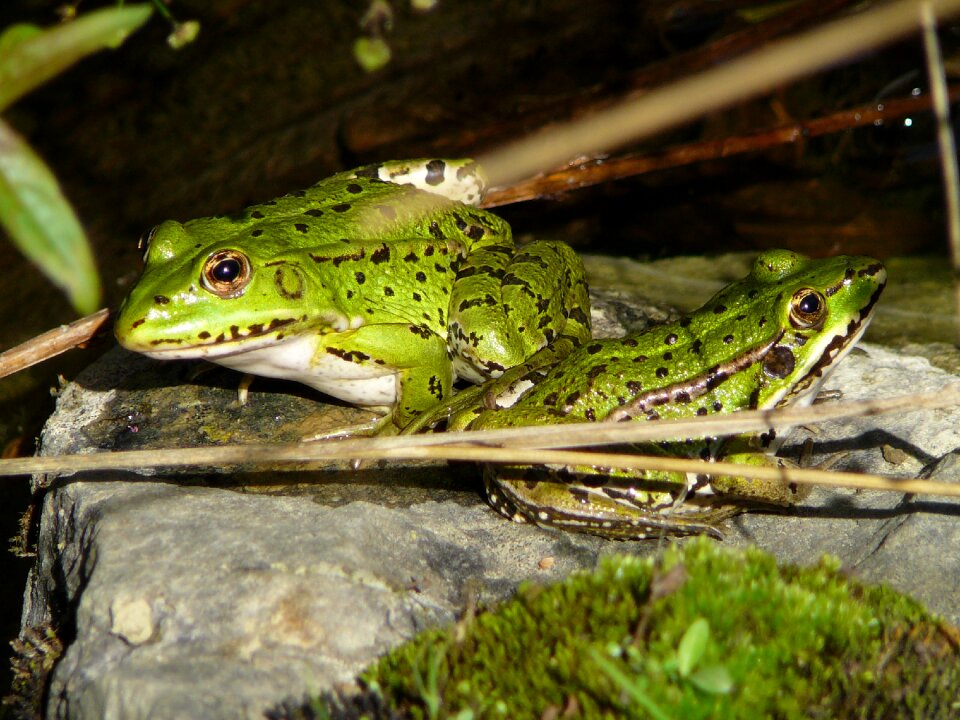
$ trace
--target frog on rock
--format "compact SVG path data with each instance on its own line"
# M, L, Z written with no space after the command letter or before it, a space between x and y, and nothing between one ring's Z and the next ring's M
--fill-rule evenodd
M562 336L574 345L590 339L589 303L582 264L572 249L562 243L536 242L517 249L505 221L477 207L486 185L476 164L468 160L413 160L372 165L333 176L304 191L249 208L239 217L214 217L160 224L149 237L143 274L121 307L114 332L123 347L161 359L201 358L251 374L295 380L347 402L381 410L398 429L450 394L456 376L477 383L497 376Z
M555 423L649 421L811 403L829 370L850 351L869 323L887 276L881 263L869 257L848 257L814 260L781 249L759 255L749 276L723 289L706 304L680 320L626 338L590 341L553 366L530 369L520 366L486 385L483 400L454 412L450 428L492 429ZM612 472L594 468L488 467L485 473L490 504L512 519L624 538L638 538L654 533L716 532L714 523L735 511L737 501L790 504L802 498L794 487L739 478L656 472L640 473ZM768 453L775 449L772 434L737 437L723 441L695 439L640 447L643 452L749 463L784 463Z

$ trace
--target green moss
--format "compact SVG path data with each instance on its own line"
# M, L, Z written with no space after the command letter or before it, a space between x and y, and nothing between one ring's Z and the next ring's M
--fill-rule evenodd
M669 548L659 561L625 556L605 559L594 573L577 574L551 587L524 586L514 600L441 631L427 632L384 658L362 676L369 689L410 717L556 717L577 709L579 717L659 717L678 718L943 717L960 714L956 688L960 682L960 632L933 617L917 603L888 589L861 585L844 576L833 558L813 568L778 567L774 558L758 550L735 552L698 539L681 549Z

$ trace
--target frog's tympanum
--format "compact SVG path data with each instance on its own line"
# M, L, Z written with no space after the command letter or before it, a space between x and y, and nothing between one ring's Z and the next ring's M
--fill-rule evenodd
M830 369L848 353L868 325L887 276L881 263L869 257L838 257L816 261L788 251L775 250L760 255L748 277L723 289L702 307L678 321L623 338L588 342L553 366L527 371L521 367L488 384L482 400L453 414L451 428L490 429L559 423L644 421L706 415L810 403ZM674 473L615 473L599 468L490 467L486 471L488 496L493 506L512 519L624 538L635 538L662 533L715 532L713 525L747 503L792 504L803 497L795 486L737 478ZM748 464L785 462L769 454L775 442L771 432L758 437L740 436L723 441L692 440L640 447L641 452L725 460Z
M466 160L421 160L385 163L335 175L302 192L249 208L238 216L163 222L149 236L144 272L120 310L115 332L123 347L161 359L202 358L251 374L296 380L347 402L377 409L390 417L380 430L398 429L450 394L456 376L476 383L495 377L562 336L572 346L590 339L589 305L581 260L563 243L539 242L516 248L508 225L495 215L473 207L481 198L485 184L476 164Z

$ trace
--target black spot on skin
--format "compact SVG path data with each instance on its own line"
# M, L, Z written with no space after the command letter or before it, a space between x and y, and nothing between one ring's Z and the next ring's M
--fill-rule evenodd
M276 318L270 321L268 328L268 331L272 331L295 322L297 321L293 318L283 319Z
M584 414L585 419L591 422L596 421L596 414L593 408L588 408Z
M726 335L723 339L723 343L725 344L729 344L733 342L735 336L731 335Z
M767 355L763 363L763 370L766 375L774 378L783 379L792 373L795 367L795 359L793 354L789 348L785 346L776 346Z
M586 352L589 354L595 354L602 349L602 345L596 343L586 347Z
M556 392L552 392L543 399L543 404L553 406L557 405L558 395Z
M346 189L348 193L354 194L358 194L362 192L362 187L356 183L352 183L347 185Z
M264 325L261 323L257 323L252 325L248 326L249 334L252 335L259 335L263 333L264 329Z
M210 339L211 335L208 331L201 331L198 335L197 337L202 340Z
M355 176L359 178L364 178L376 180L379 180L379 170L383 167L379 164L372 164L370 165L361 167L354 172Z
M394 291L391 287L387 286L385 287L384 288L384 295L390 297L394 296Z
M461 231L465 231L468 225L459 215L454 214L455 222L457 229Z
M433 186L439 185L443 183L446 166L444 160L430 160L426 165L427 174L425 180L426 184Z
M635 347L639 344L635 339L631 338L626 338L620 343L624 346L629 347Z
M607 364L598 364L593 366L588 370L587 375L588 379L593 379L607 371Z
M350 203L342 203L335 205L331 208L334 212L341 213L348 211L351 207Z
M429 245L425 247L424 251L424 255L425 257L429 257L433 255L435 251L435 250L434 246L430 245Z
M716 314L721 314L727 311L727 307L721 304L719 304L713 308L713 313Z
M439 240L446 240L445 236L436 221L430 223L428 230L432 237Z
M230 328L231 337L234 339L238 339L240 336L239 327L233 324Z
M171 300L167 297L162 295L155 295L154 298L154 303L158 305L164 305L168 304Z
M360 250L355 253L333 257L333 263L335 267L339 267L343 262L350 261L359 261L364 259L366 255L365 250L361 248Z
M430 329L424 326L411 325L409 328L412 333L422 338L427 339L433 334Z
M631 380L626 383L626 387L630 393L634 395L638 394L642 391L643 387L641 381Z
M390 248L385 244L372 253L370 259L375 264L380 264L389 261L390 257Z
M426 274L424 272L420 271L416 273L416 280L420 282L426 282L427 278Z
M580 397L580 393L576 391L567 396L565 399L565 404L571 406L576 404Z
M299 232L304 234L308 232L309 228L308 224L300 223L295 223L294 228Z
M253 219L262 219L265 217L263 213L259 210L255 210L250 213L250 217Z
M485 233L484 229L475 225L471 225L466 233L467 237L473 240L478 240L482 238Z
M690 349L690 353L700 355L703 343L700 339L696 339L691 345Z
M705 407L701 407L697 409L696 414L698 416L705 416L709 413Z
M313 217L320 218L324 213L322 209L316 208L312 208L305 211L304 214Z
M661 379L665 378L669 375L669 371L666 367L661 367L656 369L656 376Z
M721 412L723 408L723 404L719 401L715 401L712 406L714 411L717 412Z
M744 320L747 317L746 314L740 314L736 316L735 320L739 322Z
M708 370L708 376L706 380L706 386L708 391L712 390L724 382L729 377L729 373L725 371L720 371L718 367L714 366Z
M406 262L412 262L410 263L418 262L419 259L415 252L411 251L402 259Z
M676 343L678 339L678 335L672 333L665 336L664 342L668 345L672 345Z
M370 360L370 356L360 351L349 351L338 349L340 348L327 347L326 350L327 353L338 357L347 362L364 362Z
M758 323L758 328L762 328L766 325L767 320L765 316L761 317Z
M358 285L359 284L364 284L365 282L365 276L363 272L357 271L355 274L355 279Z
M686 391L678 391L675 396L675 401L679 403L683 403L685 404L690 402L690 394Z
M263 235L263 230L258 228L251 231L251 236L254 237L259 237Z
M748 296L749 299L755 299L759 293L758 289L753 289L749 291Z
M669 361L673 359L673 355L672 352L667 351L669 352L667 352L663 354L663 358L665 361Z
M688 316L684 316L686 317L681 318L678 323L681 328L686 328L690 326L692 319Z
M418 293L413 291L412 295L412 299L417 302L421 302L422 300L422 296Z

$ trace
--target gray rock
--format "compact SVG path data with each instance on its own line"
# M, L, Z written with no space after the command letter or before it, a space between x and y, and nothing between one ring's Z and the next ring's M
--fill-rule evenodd
M656 541L620 542L509 523L483 504L476 469L468 465L378 465L354 471L341 462L290 473L211 468L185 473L123 473L54 480L43 502L38 558L26 595L24 628L51 621L60 625L68 647L51 681L48 710L53 718L262 717L263 711L349 681L364 664L425 628L454 621L467 607L508 597L522 580L551 581L593 564L602 552L655 553ZM246 406L236 404L236 375L220 369L192 378L189 364L163 365L116 350L67 387L43 435L43 454L298 438L311 430L362 421L363 411L318 404L319 396L293 384L257 382ZM956 621L960 616L957 502L832 489L816 491L800 508L783 513L750 513L733 519L725 530L728 544L755 543L790 562L813 562L824 552L837 553L860 578L891 583ZM831 423L812 431L800 427L788 434L786 453L795 452L809 436L814 442L814 462L841 456L840 467L911 478L941 457L934 473L955 480L960 410L940 410ZM827 384L849 399L873 398L941 387L954 377L919 358L868 345L848 358ZM608 332L645 323L635 309L607 296Z

